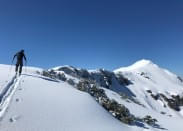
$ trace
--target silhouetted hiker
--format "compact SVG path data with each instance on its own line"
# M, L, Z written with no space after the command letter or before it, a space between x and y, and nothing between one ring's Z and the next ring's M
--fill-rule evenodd
M18 67L19 69L19 74L20 76L22 72L23 62L23 57L26 62L27 62L24 52L24 50L22 50L18 52L14 55L13 60L13 62L16 56L17 58L16 66L15 71L17 75Z

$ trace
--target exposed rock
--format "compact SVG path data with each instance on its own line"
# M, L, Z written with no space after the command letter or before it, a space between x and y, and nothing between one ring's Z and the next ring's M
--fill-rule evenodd
M64 81L66 81L67 78L65 77L64 73L59 73L57 74L54 70L50 70L48 71L44 70L42 73L43 76L48 77L54 79L58 79Z
M65 67L60 67L60 68L56 70L59 71L63 71L64 73L79 79L82 80L94 81L100 86L104 87L108 89L111 88L112 84L113 81L117 81L119 84L123 86L128 86L126 85L132 84L131 81L130 81L121 74L117 74L117 75L113 72L102 69L99 69L99 71L93 72L88 72L87 70L83 69L78 69L71 66L63 66ZM53 72L50 74L54 74Z
M167 102L167 104L168 106L176 111L180 111L180 106L183 106L183 97L181 97L178 95L172 95L171 98L166 97L164 94L159 94L159 93L155 95L153 94L151 94L152 98L154 98L156 100L162 100L162 99ZM166 107L166 105L163 106Z
M68 66L64 67L61 67L57 70L59 71L63 71L63 72L72 76L73 76L77 77L76 76L75 68L71 66L67 67Z
M159 112L164 115L167 113L165 112Z
M152 94L152 91L150 90L145 90L149 93Z
M158 100L160 97L160 95L158 94L155 95L153 94L150 95L156 100Z
M45 71L45 69L42 73L43 76L51 78L53 77L51 73L49 71Z
M127 86L133 83L130 81L121 74L117 74L116 77L116 78L118 81L120 85Z
M179 76L177 76L177 79L181 82L183 82L183 79Z
M122 92L117 93L120 95L122 99L124 99L128 102L132 101L133 102L136 104L140 105L144 107L146 106L142 104L136 99L131 96L129 96Z
M130 112L125 106L118 103L114 100L109 100L106 102L107 101L103 101L102 106L103 104L103 107L111 113L112 113L112 115L116 117L118 119L124 123L129 124L133 124L135 119L133 115L130 114Z
M140 75L147 79L151 79L150 78L147 74L148 73L141 72L141 74Z
M79 76L81 78L85 79L89 79L90 75L88 71L84 69L80 69L80 70L75 69L77 76Z
M73 86L75 85L75 83L73 79L69 79L68 78L67 83Z
M165 95L161 94L159 95L167 102L168 106L176 111L180 111L180 106L183 106L179 103L181 103L181 99L177 99L173 97L171 98L167 98ZM183 99L182 98L182 100L183 100Z
M64 73L58 73L57 77L58 77L59 80L66 81L67 79Z
M149 125L153 126L157 123L155 122L158 122L157 119L152 118L152 117L148 115L144 117L143 120L143 121Z
M88 92L91 87L90 82L86 80L83 80L79 81L79 82L76 87L77 87L78 90Z

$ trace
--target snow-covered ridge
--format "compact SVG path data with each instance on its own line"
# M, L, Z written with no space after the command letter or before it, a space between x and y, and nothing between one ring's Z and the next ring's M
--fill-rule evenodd
M133 114L138 114L139 116L143 116L145 111L146 116L148 113L160 120L159 115L162 117L166 116L176 118L182 117L182 110L181 106L183 106L182 99L180 101L178 97L182 97L183 89L183 80L173 73L167 70L160 67L152 62L153 61L143 59L143 60L138 61L132 65L128 67L123 67L118 69L113 72L108 71L103 69L95 70L88 70L90 71L85 70L84 72L80 69L72 67L73 72L68 74L67 67L59 69L68 75L74 76L73 79L81 79L79 78L90 79L96 81L101 87L107 88L106 92L111 99L114 99L120 103L121 103L128 107ZM117 95L121 92L126 95L131 99L135 99L136 102L132 104L125 103L123 100L120 100L120 96ZM125 85L124 83L126 79L130 81ZM83 73L86 74L87 77L82 77ZM140 107L135 103L139 103L142 107ZM165 119L170 119L169 117ZM168 129L173 129L172 127ZM57 71L59 70L54 70Z
M122 92L128 95L129 96L136 96L137 99L145 106L157 111L159 110L159 103L156 102L147 102L147 100L150 101L151 98L146 98L148 94L147 91L151 91L154 95L164 94L167 98L172 98L172 95L177 95L181 96L183 92L183 81L175 74L174 74L167 70L160 67L152 62L153 61L143 59L143 60L138 61L132 65L128 67L123 67L118 69L113 72L108 71L103 69L95 70L89 70L89 71L72 67L72 68L68 67L68 66L60 68L63 72L69 75L73 76L73 79L78 78L90 79L95 81L101 86L111 90L117 92L117 93ZM167 109L162 108L162 112L163 111ZM70 70L72 69L72 74ZM57 71L59 70L54 70ZM86 77L81 77L84 76Z
M114 70L114 72L125 71L131 71L143 68L154 67L159 67L151 61L149 60L143 59L141 60L140 60L136 62L132 65L127 67L122 67L118 69Z
M45 77L38 73L42 72L42 70L38 68L27 67L26 70L24 67L22 74L19 78L15 78L14 65L13 67L6 65L0 65L0 87L3 92L0 92L2 100L0 103L0 131L23 131L27 130L34 131L63 131L61 130L70 131L97 131L101 130L110 131L114 130L117 131L119 130L132 131L132 130L129 126L122 123L116 119L111 115L103 108L88 94L80 91L74 88L74 87L63 81L55 81L49 78L45 79Z
M63 68L68 68L74 70L74 67L73 67L69 65L62 65L64 66L59 66L49 69L52 70L50 69L54 70L58 70L58 71Z
M22 131L26 130L37 131L63 130L68 131L80 131L84 130L91 131L100 131L98 130L115 131L121 130L130 131L162 131L166 130L175 131L181 131L183 119L183 79L167 70L160 67L149 60L141 60L128 67L124 67L116 70L114 72L103 69L91 70L76 68L72 66L63 66L55 67L45 71L45 77L43 74L43 69L28 67L23 69L23 74L16 87L16 91L11 95L11 101L8 105L1 113L5 114L0 124L0 130L17 131ZM78 83L83 82L84 81L91 85L96 84L98 88L104 90L107 98L114 100L120 105L124 105L130 112L133 115L137 118L143 118L148 115L158 120L157 125L151 126L145 123L136 123L136 125L131 126L123 123L113 117L110 110L110 106L107 111L100 105L101 99L99 103L87 92L78 91ZM8 81L14 76L14 65L10 71L10 66L6 65L0 65L0 87L3 89L9 89L15 86L6 86Z

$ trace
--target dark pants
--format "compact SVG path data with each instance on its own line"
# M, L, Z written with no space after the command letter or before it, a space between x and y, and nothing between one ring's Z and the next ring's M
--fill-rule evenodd
M23 62L22 61L17 61L15 70L17 74L18 69L19 67L19 71L20 75L22 72Z

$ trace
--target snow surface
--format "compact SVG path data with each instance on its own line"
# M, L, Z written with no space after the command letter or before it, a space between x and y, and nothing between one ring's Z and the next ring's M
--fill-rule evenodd
M129 109L131 113L137 117L142 117L149 115L158 120L158 127L152 127L146 124L139 124L131 126L124 124L116 119L93 99L89 94L82 92L62 81L58 81L38 75L36 71L42 71L43 69L31 67L25 68L23 70L23 75L17 78L14 78L14 65L13 67L6 65L0 65L0 94L1 98L0 107L0 131L166 131L164 130L173 131L182 131L183 127L183 106L180 112L175 111L167 106L166 108L163 106L168 104L162 100L155 101L146 90L151 90L153 94L162 93L169 97L173 94L183 94L183 83L178 80L176 75L165 69L159 67L159 66L148 60L141 60L132 65L132 66L120 68L114 71L115 74L121 74L130 80L133 83L126 87L121 87L114 79L112 83L112 90L101 87L105 90L106 95L111 99L115 100L119 103L124 105ZM128 94L128 91L132 92L135 96L133 98L141 104L134 103L132 100L126 100L121 98L118 91L123 91ZM70 78L79 81L79 79L69 75L65 74L67 78ZM95 72L100 73L98 70L90 70L89 73ZM53 68L58 71L62 66ZM66 66L70 68L74 70L73 66ZM161 112L165 112L165 114L161 114ZM116 89L118 88L124 88L122 89Z
M115 70L113 71L117 74L122 74L127 78L132 81L133 84L129 85L128 88L131 91L136 95L136 99L142 104L146 107L145 108L144 107L135 105L135 109L134 107L134 103L125 103L121 100L118 98L114 98L118 96L117 95L109 96L127 106L133 114L138 114L139 116L150 115L157 119L162 127L166 128L167 130L174 131L182 131L183 127L182 123L183 121L183 109L182 107L180 112L174 111L175 110L169 108L164 100L159 100L157 101L152 98L148 92L147 94L147 90L151 90L153 94L156 94L161 93L165 95L169 98L173 95L181 95L183 92L183 83L179 81L176 75L165 69L161 68L157 65L148 60L141 60L132 65L128 67L123 67ZM167 115L163 115L159 113L164 111ZM164 107L165 104L167 107Z
M152 66L150 67L154 66L157 67L157 65L153 64L153 62L149 60L143 59L139 61L138 61L132 65L127 67L123 67L116 70L115 71L115 72L124 71L130 71L135 70L141 68L143 68L147 66Z
M128 131L132 131L132 129L136 129L136 127L132 128L124 124L117 120L103 108L88 94L77 90L71 86L66 83L62 82L56 82L50 79L50 80L44 78L31 72L37 72L28 69L27 73L22 74L15 83L17 85L15 93L13 95L8 96L8 99L11 99L11 103L9 103L8 108L4 113L1 121L0 122L0 130L3 131L105 131L118 131L123 130ZM1 70L3 70L10 67L1 65L0 68L1 73L0 76L5 79L0 79L1 83L2 82L7 79L11 79L11 77L4 77L6 73ZM13 72L12 74L9 76L13 76ZM14 87L11 84L10 87Z
M143 59L128 67L123 67L118 69L113 72L116 74L121 74L132 82L133 83L126 87L120 86L114 78L112 78L112 84L109 90L105 88L103 88L110 99L113 99L120 103L124 105L129 109L132 114L136 116L141 118L147 115L149 115L158 120L158 127L151 127L147 125L143 125L137 126L143 128L140 130L146 130L150 131L163 130L178 131L182 131L183 127L182 122L183 122L182 107L180 112L175 111L168 106L166 101L162 99L156 101L152 97L147 91L147 90L151 90L154 95L161 93L165 95L167 96L165 97L171 98L171 95L178 95L182 96L183 90L183 83L178 79L176 75L165 69L161 68L157 65L152 62L153 61ZM139 104L135 103L132 101L122 99L120 95L117 93L119 93L122 92L126 94L130 97L135 96L134 98L137 102L141 103ZM96 74L101 73L100 70L89 70L87 71L91 74ZM73 78L73 79L78 81L78 78ZM67 66L70 70L71 67ZM67 75L66 73L67 77L69 77L68 73ZM161 114L163 111L165 114ZM73 67L72 67L73 70L75 68ZM56 69L55 71L59 70L55 68ZM139 129L135 129L135 131L137 130ZM177 121L176 123L174 122Z
M136 89L135 93L137 91L145 90L144 91L148 90L152 90L154 92L159 93L163 93L169 95L175 95L180 93L183 92L183 83L181 83L178 79L176 75L166 70L161 68L154 64L150 61L146 60L142 60L137 62L133 65L125 68L121 68L114 71L116 74L119 73L123 74L125 76L134 83L130 89Z

